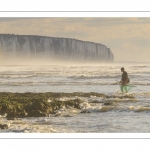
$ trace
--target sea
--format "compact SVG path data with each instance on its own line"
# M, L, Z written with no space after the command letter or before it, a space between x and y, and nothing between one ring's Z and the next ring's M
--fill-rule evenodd
M94 92L104 94L110 98L98 97L92 95L89 97L77 97L83 101L81 104L81 110L69 107L70 108L61 108L58 112L59 115L51 115L48 117L35 117L21 118L18 120L7 120L4 116L0 116L0 122L4 124L8 124L10 128L1 130L0 132L7 133L146 133L150 132L150 63L132 62L113 62L115 63L101 64L71 64L35 65L0 65L0 92L9 92L20 93L31 92L35 93L50 92L62 92L67 93L80 92L89 93ZM121 67L124 67L128 74L132 88L128 93L121 94L119 82L122 74L120 70ZM109 105L103 105L105 104L100 102L105 100L113 103ZM67 100L68 98L63 97L59 100ZM88 113L80 113L83 112L90 112ZM72 97L73 100L76 97Z

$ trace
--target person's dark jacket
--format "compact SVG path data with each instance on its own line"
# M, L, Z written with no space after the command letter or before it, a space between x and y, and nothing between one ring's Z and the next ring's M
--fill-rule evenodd
M123 84L128 84L129 82L129 80L128 75L126 71L124 71L122 75L122 79L121 79Z

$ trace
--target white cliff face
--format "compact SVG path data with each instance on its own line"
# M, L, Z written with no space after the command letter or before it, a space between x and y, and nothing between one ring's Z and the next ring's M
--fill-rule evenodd
M1 34L0 35L0 57L10 56L11 57L17 57L21 56L25 58L41 58L49 60L53 60L57 59L64 60L73 60L85 62L112 62L114 59L113 52L112 54L111 50L104 45L96 43L91 42L87 42L74 39L63 38L47 37L40 36L22 35Z

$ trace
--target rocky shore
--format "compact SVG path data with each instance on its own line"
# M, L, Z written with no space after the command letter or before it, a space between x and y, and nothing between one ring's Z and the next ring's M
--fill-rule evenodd
M77 93L79 92L73 93L55 93L51 92L45 93L13 93L4 92L0 93L0 115L6 115L6 118L12 120L17 118L32 117L46 117L50 115L48 114L54 114L56 110L59 110L60 108L69 106L78 109L80 109L80 104L82 101L77 97L90 97L91 95L100 97L104 96L103 94L93 93ZM63 101L59 99L64 98L62 97L67 97L67 100ZM74 99L70 99L73 97L74 97Z

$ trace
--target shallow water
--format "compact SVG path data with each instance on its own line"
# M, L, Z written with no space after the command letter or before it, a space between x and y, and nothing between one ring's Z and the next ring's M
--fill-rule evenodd
M32 118L25 118L18 120L6 120L6 118L2 116L0 118L0 122L9 124L9 129L5 130L0 130L0 132L96 132L115 132L119 132L123 133L128 132L130 133L135 132L150 132L150 123L149 119L150 111L150 80L149 76L150 70L150 63L126 63L122 64L114 63L115 64L99 65L86 65L78 66L80 65L64 66L47 65L43 66L0 66L0 92L18 92L22 93L27 92L71 92L92 92L103 93L111 98L97 97L93 96L87 97L80 97L78 98L84 101L81 104L81 109L79 110L72 108L62 108L54 115L50 115L50 117ZM120 92L120 88L117 82L121 77L120 67L124 66L127 72L128 72L131 84L135 86L124 98ZM67 100L67 98L63 98L60 100Z

